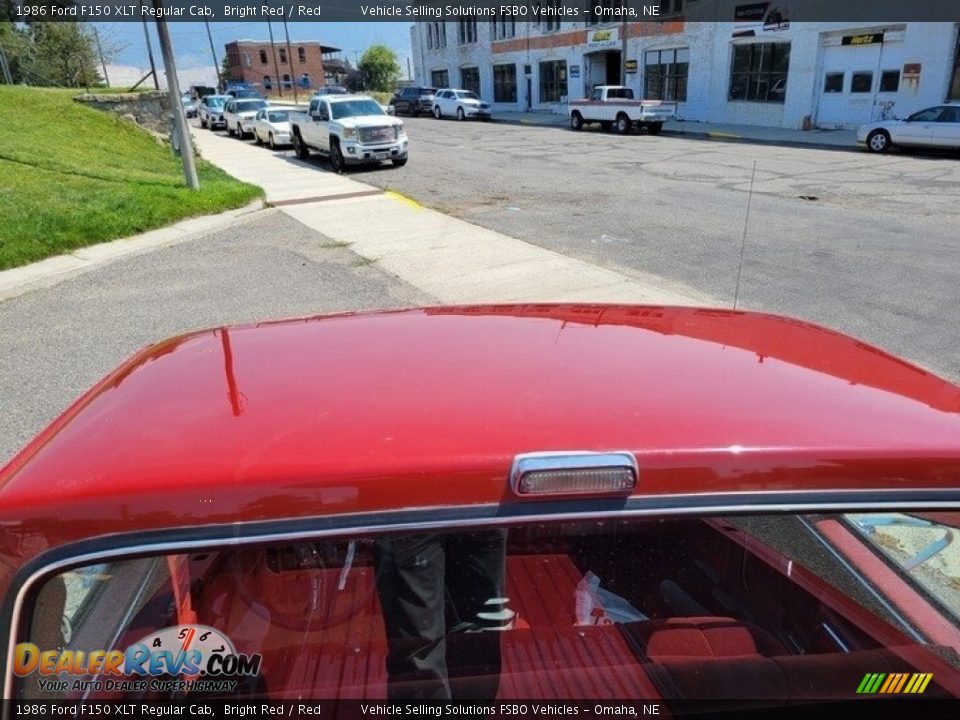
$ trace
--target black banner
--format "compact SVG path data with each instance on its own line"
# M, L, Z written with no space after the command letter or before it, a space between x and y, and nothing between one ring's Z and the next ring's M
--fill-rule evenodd
M692 22L740 22L779 13L793 22L863 22L960 21L960 3L955 0L927 0L922 3L907 3L900 0L853 0L846 2L831 0L791 0L790 4L771 1L745 4L736 0L669 2L661 0L616 0L612 3L598 0L466 0L451 2L443 0L268 0L80 0L10 0L7 11L13 21L34 22L64 21L133 22L162 18L172 22L226 21L235 22L287 21L292 22L402 22L511 19L521 23L537 23L548 20L588 25L598 23L683 21Z
M464 701L303 700L291 701L235 700L132 701L119 700L96 702L66 701L4 701L3 717L12 720L31 718L42 720L50 718L110 718L195 717L216 720L223 718L301 718L346 720L388 718L443 718L447 720L464 720L470 718L493 718L507 720L560 717L569 718L654 718L667 717L703 720L710 718L746 719L763 718L807 719L811 717L888 719L916 716L931 720L957 717L960 702L919 698L910 699L873 697L841 702L801 702L783 706L781 701L700 700L691 701L587 700L565 701L538 700Z

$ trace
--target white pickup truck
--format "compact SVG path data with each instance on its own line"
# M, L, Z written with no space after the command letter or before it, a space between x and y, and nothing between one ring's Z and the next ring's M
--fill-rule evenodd
M360 95L333 94L313 96L306 111L289 112L289 119L293 145L298 157L305 159L315 150L329 157L332 168L341 173L346 165L379 162L389 160L396 166L404 166L408 158L408 140L402 121L387 114L373 98Z
M603 129L615 128L621 134L629 133L634 126L644 128L651 134L659 134L665 121L676 116L676 103L654 100L635 100L633 91L630 87L608 85L595 87L590 98L571 101L569 105L570 127L578 132L587 123L599 123Z

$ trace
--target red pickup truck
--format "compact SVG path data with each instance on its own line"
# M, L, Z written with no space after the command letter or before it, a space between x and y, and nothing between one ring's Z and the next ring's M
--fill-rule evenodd
M793 319L735 311L635 306L520 305L441 308L307 318L193 333L148 347L93 387L0 472L0 597L4 696L23 700L321 698L504 701L610 699L657 704L662 715L683 714L685 706L780 708L830 700L866 703L891 696L956 698L960 693L960 557L954 538L960 527L960 388L852 338Z

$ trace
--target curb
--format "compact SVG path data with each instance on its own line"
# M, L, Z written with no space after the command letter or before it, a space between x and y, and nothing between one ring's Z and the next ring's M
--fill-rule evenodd
M58 255L23 266L0 271L0 303L37 289L50 287L62 281L123 259L185 242L210 232L224 228L241 218L265 208L265 201L258 199L241 208L226 211L218 214L188 218L171 225L152 230L138 235L79 248L70 253Z
M798 148L807 148L845 152L862 152L862 148L857 145L840 145L829 143L813 141L777 140L745 136L719 131L699 130L678 130L663 128L661 136L682 137L719 142ZM500 117L494 117L490 122L515 125L560 128L567 128L567 123L550 122L524 118L516 119L508 119Z

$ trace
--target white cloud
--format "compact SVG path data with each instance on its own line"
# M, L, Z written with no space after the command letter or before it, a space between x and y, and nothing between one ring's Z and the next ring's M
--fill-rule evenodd
M107 70L111 88L131 87L148 72L149 68L126 65L115 65L107 64ZM216 86L216 78L212 67L178 68L177 73L178 80L182 91L187 91L191 85L201 85ZM158 67L159 83L162 89L167 88L166 76L162 68ZM139 87L153 88L153 78L147 78Z

